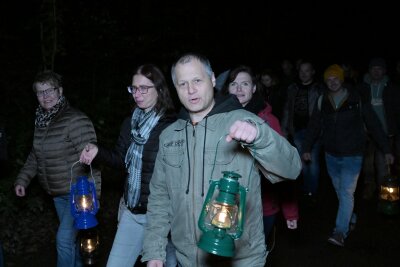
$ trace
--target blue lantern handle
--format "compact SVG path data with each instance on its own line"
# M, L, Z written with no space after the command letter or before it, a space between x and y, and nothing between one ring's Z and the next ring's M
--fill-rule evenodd
M76 160L76 162L72 164L71 168L71 172L70 187L70 192L72 188L73 173L73 170L74 166L78 163L80 163L79 159L77 162ZM93 174L91 164L89 164L90 170L90 174L91 178L93 181L94 189L96 189L95 184L96 184Z

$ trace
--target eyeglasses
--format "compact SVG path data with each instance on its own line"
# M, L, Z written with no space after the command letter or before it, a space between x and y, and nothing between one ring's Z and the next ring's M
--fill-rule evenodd
M36 93L37 97L52 96L54 93L57 88L58 90L58 87L52 87L54 88L49 88L45 90L41 91L36 91Z
M153 88L156 86L151 86L142 85L138 86L127 86L127 89L129 93L134 94L139 90L140 93L143 94L147 94L149 89L149 88Z

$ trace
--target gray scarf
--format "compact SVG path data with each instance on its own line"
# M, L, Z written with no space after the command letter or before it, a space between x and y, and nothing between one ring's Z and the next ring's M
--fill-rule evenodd
M132 142L128 150L126 155L125 160L126 167L128 171L128 187L126 191L127 193L127 205L132 208L136 206L139 200L140 194L141 179L142 165L142 160L143 148L147 141L150 135L151 130L155 127L160 118L163 114L163 112L158 113L153 109L146 113L141 109L136 108L133 113L131 121L131 134Z

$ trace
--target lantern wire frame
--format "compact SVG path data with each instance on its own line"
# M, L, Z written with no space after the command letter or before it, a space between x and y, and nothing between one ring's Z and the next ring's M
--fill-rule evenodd
M73 169L76 164L80 163L79 159L78 161L77 161L72 164L70 174L71 172L70 185L70 190L72 189L73 173ZM90 169L90 176L93 181L93 183L96 190L96 184L93 174L92 167L93 166L89 165Z

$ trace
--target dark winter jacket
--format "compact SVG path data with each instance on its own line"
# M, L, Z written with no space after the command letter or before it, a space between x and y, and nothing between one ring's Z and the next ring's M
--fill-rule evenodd
M371 107L362 105L360 99L358 92L354 90L349 90L345 99L337 109L333 106L328 93L324 93L321 100L321 106L318 108L318 100L307 129L306 137L302 145L304 153L311 151L313 143L322 130L322 141L325 151L330 154L336 156L350 156L363 155L367 138L365 127L370 131L376 141L385 153L390 153L389 144L378 119Z
M142 164L141 185L139 202L135 208L134 207L135 212L143 214L147 212L147 206L149 191L149 184L153 171L155 161L159 146L159 136L166 127L176 120L176 116L173 114L167 114L160 118L156 126L151 131L147 143L144 145L142 159ZM120 169L124 169L128 178L125 166L125 157L128 149L131 144L131 117L127 117L122 124L117 142L113 149L108 149L98 144L99 151L93 163L96 164L106 164L114 168ZM125 188L124 199L127 195L127 178L125 181ZM126 198L124 203L127 203Z
M287 92L287 96L285 104L283 111L283 115L281 123L281 126L284 136L288 137L289 136L294 136L295 132L294 122L295 106L295 102L297 95L300 91L298 83L292 83L288 88ZM313 112L313 109L318 98L323 92L323 86L316 82L311 85L311 86L308 92L308 111L310 118Z
M396 115L396 111L400 106L398 93L400 90L397 86L389 81L387 81L384 85L382 96L383 103L385 112L385 116L387 128L387 135L391 136L399 133L399 129L396 126L396 120L400 120ZM372 110L371 97L371 90L370 83L366 82L362 82L357 88L360 94L363 106L369 106Z
M96 142L96 137L95 130L91 121L84 113L72 107L67 103L63 109L53 118L48 127L44 128L35 128L33 140L33 147L23 167L20 171L14 185L20 184L26 188L34 177L37 176L40 184L47 193L53 196L65 195L70 193L70 181L75 182L77 177L83 175L88 176L90 181L90 171L88 166L78 163L74 165L79 159L81 152L88 142ZM100 197L101 182L100 171L94 168L92 172L96 183L97 197Z

